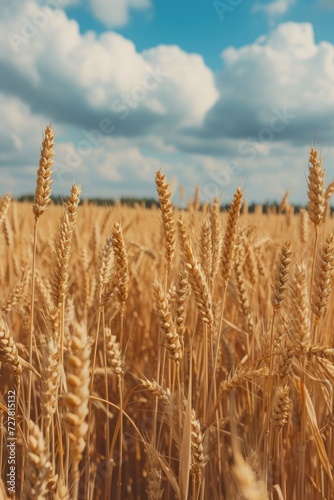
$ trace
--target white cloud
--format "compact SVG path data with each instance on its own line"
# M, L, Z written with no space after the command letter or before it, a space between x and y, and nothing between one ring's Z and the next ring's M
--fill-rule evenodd
M186 53L178 47L160 46L139 54L131 41L114 32L107 32L98 37L93 31L82 35L76 22L68 19L65 12L46 10L33 2L24 2L20 14L10 12L0 22L1 29L0 43L8 49L0 53L0 70L7 75L0 83L0 88L12 93L15 80L15 93L29 102L34 112L46 111L68 122L92 126L101 118L113 114L116 121L121 120L119 129L124 133L146 133L149 127L155 127L158 121L172 126L190 123L199 125L218 97L214 76L199 55ZM140 121L146 124L145 129L134 128ZM124 115L131 116L131 120L124 120Z
M166 78L163 84L156 92L161 95L161 101L165 95L166 108L170 114L175 114L178 118L179 124L188 124L201 123L206 113L214 104L219 96L212 71L206 66L202 56L195 54L188 54L177 46L159 46L143 53L143 57L154 67L161 67L165 69L166 74Z
M52 115L57 134L55 168L57 179L55 189L65 193L72 182L82 182L87 195L115 196L119 193L155 196L154 171L164 165L170 178L178 178L192 193L197 183L222 192L229 199L238 184L246 183L248 200L278 198L290 181L297 202L306 196L304 181L308 146L315 135L331 149L334 135L334 46L328 42L315 43L312 24L286 23L250 44L237 49L230 47L222 53L223 67L216 75L208 68L200 55L188 53L176 46L158 46L140 53L133 42L118 34L110 31L98 36L92 32L81 34L77 23L68 19L65 10L47 11L33 1L26 0L18 6L10 4L0 21L0 105L3 113L0 128L0 167L5 176L3 184L19 191L33 192L42 131ZM112 120L113 132L104 134L102 143L91 145L89 154L80 158L77 164L68 157L70 149L78 151L92 129L97 129L105 118ZM233 160L242 167L241 173L232 176L227 186L220 186L220 169L233 165ZM45 24L34 29L43 12ZM16 42L10 34L19 36Z
M129 22L129 18L131 10L146 10L150 8L151 4L150 0L89 0L92 11L95 17L105 25L109 27L120 27L125 25Z
M308 24L287 23L280 26L270 34L240 49L228 48L222 54L224 69L219 76L220 99L206 115L205 126L198 134L203 140L217 138L231 137L239 140L251 138L253 142L267 133L274 136L274 140L307 143L316 129L323 140L332 140L334 129L334 46L326 42L315 44L312 26ZM272 126L275 132L265 131Z
M268 18L270 24L273 24L276 19L285 15L295 2L295 0L273 0L272 2L264 4L257 2L253 5L252 10L253 13L261 12L265 14Z

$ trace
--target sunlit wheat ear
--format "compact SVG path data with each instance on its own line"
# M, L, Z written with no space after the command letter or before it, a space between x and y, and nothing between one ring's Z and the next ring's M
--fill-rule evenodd
M64 420L70 441L70 451L72 462L72 466L73 476L76 488L78 487L79 475L79 466L86 444L86 437L88 426L87 421L90 378L90 346L86 328L82 325L76 323L72 330L70 345L69 347L70 351L65 360L67 389L67 393L64 398L64 402L67 409Z
M180 216L177 223L178 227L179 240L182 253L185 254L185 247L186 245L190 245L190 240L188 231L187 231L185 223L183 218L181 214Z
M313 147L310 152L309 163L310 163L308 181L308 196L309 200L308 205L308 212L310 219L315 226L319 225L323 219L325 210L325 198L324 181L325 171L322 166L323 162L318 156L318 153Z
M1 307L1 311L9 313L17 304L23 292L25 284L24 278L22 276L22 279L16 283L16 284L13 289L7 296Z
M292 370L292 365L294 358L294 353L293 344L288 334L284 325L278 327L276 335L277 343L276 354L275 358L276 362L276 373L282 385L285 385L286 381Z
M155 180L160 203L162 221L165 238L165 253L167 266L170 266L175 252L176 244L175 229L174 214L174 210L173 206L171 202L171 192L169 184L165 182L165 175L161 173L162 172L157 170Z
M291 259L292 249L291 251L292 246L290 241L286 241L282 246L278 255L276 259L274 273L272 281L272 289L271 302L275 312L278 312L281 307L283 301L286 293L287 284L289 277Z
M114 255L117 285L117 293L122 309L124 309L124 305L128 295L129 273L127 252L122 232L121 227L119 223L115 223L112 229L112 244Z
M200 260L201 266L207 278L208 283L211 284L211 282L213 271L213 257L211 225L204 219L201 227L200 250Z
M288 209L289 205L288 199L290 192L291 191L287 191L283 197L279 206L278 211L280 213L282 213Z
M46 128L41 150L39 168L37 174L37 182L33 207L33 212L35 216L35 220L37 221L41 215L45 212L51 200L51 192L52 180L51 180L54 151L54 138L51 124Z
M98 262L98 277L97 275L99 304L105 306L112 295L116 290L116 282L114 268L114 258L112 241L112 237L107 237L106 241L102 249L101 257Z
M14 372L16 376L20 375L22 371L22 365L19 358L18 350L11 331L0 314L0 361L9 365Z
M3 199L0 208L0 229L6 217L10 206L11 200L9 193L6 193L6 194Z
M281 429L287 422L289 418L291 410L291 401L289 397L289 387L278 387L275 391L272 420L274 425L277 429Z
M334 240L332 232L328 232L325 243L322 246L317 263L315 275L313 282L312 298L311 303L312 311L318 319L326 313L329 298L331 290L332 279L334 267Z
M199 420L197 420L195 410L192 410L191 417L191 466L190 471L192 475L194 475L197 481L200 481L204 467L205 467L209 459L205 449L204 438Z
M162 401L165 403L169 403L170 400L169 393L165 390L154 380L149 380L145 378L140 381L144 388L151 393L156 396Z
M212 328L213 322L212 299L207 280L201 265L197 260L191 247L189 235L181 216L178 221L180 244L186 264L186 269L188 273L189 281L194 293L197 306L202 319L206 323L208 323Z
M110 327L105 327L105 348L109 365L114 374L122 378L124 374L124 358L121 352L120 344L117 340L115 335L112 335Z
M251 333L253 330L253 320L251 315L247 289L246 288L245 279L242 267L241 258L241 249L240 244L236 251L234 271L235 269L235 279L238 296L238 303L239 307L247 322L248 328Z
M202 321L208 324L211 329L213 325L213 314L212 297L205 275L201 266L198 261L197 261L189 244L186 242L185 247L186 267L188 272L190 284L194 293L195 299Z
M75 228L76 222L77 211L79 203L79 196L81 192L80 186L74 185L72 187L70 196L65 204L58 231L55 244L54 261L54 269L51 275L52 295L55 307L58 309L63 302L67 292L69 281L69 266L71 250L72 235Z
M166 349L168 349L169 357L175 361L179 361L182 357L182 349L179 336L176 330L175 324L172 319L170 308L165 294L162 287L161 283L155 280L153 284L153 290L155 302L155 306L156 312L158 316L159 321L159 325L163 334L165 342Z
M71 230L74 231L76 222L77 216L78 207L80 202L80 196L82 192L81 186L79 185L73 184L75 185L72 185L70 194L65 203L65 208L69 216L69 221Z
M52 337L50 336L47 341L43 354L43 358L41 374L41 388L40 393L41 405L41 409L44 419L45 430L50 426L52 417L56 412L58 400L58 389L60 382L59 349L57 345Z
M309 218L306 210L302 209L300 212L300 232L301 242L305 245L307 245L309 241Z
M296 355L301 355L306 353L307 348L310 338L310 321L309 300L307 288L307 283L306 266L302 262L296 265L295 272L291 282L290 295L290 311L291 313L288 325L288 333Z
M50 478L50 471L52 468L51 464L47 457L44 437L40 428L30 420L28 421L29 433L27 456L24 471L25 471L24 478L23 499L28 500L32 500L46 498L47 493L49 492L48 483L48 478Z
M212 205L211 212L211 224L213 256L212 259L212 278L213 280L219 270L221 259L222 244L223 242L221 225L220 218L220 213L219 198L216 197Z
M230 206L228 216L226 229L223 241L222 251L221 268L221 272L223 279L226 285L229 278L231 271L232 266L235 242L237 226L238 219L239 219L241 203L243 194L242 189L238 187Z

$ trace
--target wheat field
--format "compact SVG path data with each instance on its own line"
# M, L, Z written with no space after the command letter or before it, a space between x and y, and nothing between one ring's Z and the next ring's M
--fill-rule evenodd
M155 181L160 207L128 206L99 207L85 201L79 185L72 185L62 207L52 203L52 166L55 149L52 128L47 126L43 140L34 203L19 203L4 194L0 206L0 296L1 466L0 498L39 499L203 499L296 500L334 498L334 299L331 290L334 262L333 220L328 206L334 186L325 177L324 165L316 149L310 149L307 207L297 213L285 195L279 208L263 212L261 205L249 214L242 189L238 187L227 211L221 210L218 198L206 205L199 205L200 189L184 211L173 206L171 189L162 170L156 173Z

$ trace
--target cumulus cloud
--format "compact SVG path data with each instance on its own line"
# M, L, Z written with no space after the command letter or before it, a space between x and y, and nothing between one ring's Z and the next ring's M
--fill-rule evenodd
M261 12L265 14L268 18L271 25L279 18L286 14L295 2L295 0L272 0L274 1L264 4L257 2L252 6L252 12L255 13Z
M0 54L0 70L3 77L0 83L2 92L13 93L29 104L34 112L47 112L69 123L89 127L96 126L101 118L111 114L118 123L116 134L127 135L144 134L159 124L171 127L179 123L202 123L206 113L218 98L218 93L212 73L199 55L189 54L177 47L169 46L159 47L140 53L131 41L114 32L107 32L99 36L92 32L82 35L76 22L68 19L64 11L54 11L37 6L34 2L24 2L19 16L10 12L0 22L2 26L0 41L8 49ZM197 76L194 85L194 72ZM125 120L129 115L132 120Z
M151 4L150 0L89 0L91 9L95 17L105 25L109 27L120 27L125 25L128 23L131 10L146 10L150 8Z
M280 141L288 141L304 145L310 140L316 130L319 137L328 141L332 140L334 128L334 46L326 42L315 44L312 26L308 24L287 23L280 26L270 34L259 39L252 44L238 49L230 47L222 53L224 69L217 77L217 82L220 92L220 98L207 114L203 127L193 127L187 130L184 141L189 148L189 142L196 137L203 142L207 140L212 141L214 137L222 139L227 137L252 143ZM182 147L183 136L179 136L179 147ZM220 151L224 154L224 144Z
M315 135L331 147L334 134L334 46L328 42L315 43L312 24L285 23L248 45L238 48L228 47L222 54L222 68L215 75L200 55L188 53L177 46L157 46L139 53L133 42L112 31L98 35L92 31L82 34L76 21L69 20L65 10L42 7L32 0L24 0L20 3L8 4L0 21L0 104L2 111L0 130L0 165L8 186L19 186L16 177L30 179L28 192L33 190L42 129L52 116L57 129L57 153L55 161L55 172L63 193L71 182L83 182L87 195L114 196L128 192L153 196L155 192L153 180L155 169L165 165L171 175L193 190L197 183L208 185L208 195L216 188L229 198L237 184L245 184L250 190L249 200L254 199L259 192L267 192L269 197L279 197L276 179L284 184L289 182L289 154L293 159L296 172L290 179L299 195L307 191L295 181L304 177L308 146ZM229 185L223 186L224 168L231 171Z

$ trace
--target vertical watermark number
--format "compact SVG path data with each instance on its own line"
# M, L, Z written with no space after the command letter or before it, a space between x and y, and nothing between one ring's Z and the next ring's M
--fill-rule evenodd
M16 476L16 410L16 390L9 390L7 396L7 410L8 414L7 427L7 441L8 457L7 461L8 465L8 470L6 478L7 478L6 483L9 494L15 494Z

